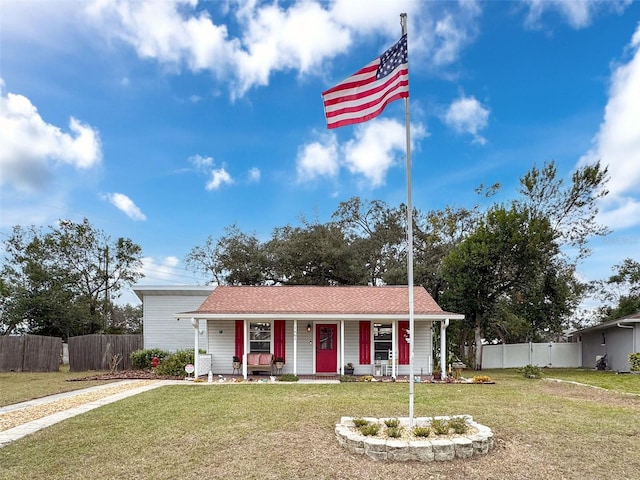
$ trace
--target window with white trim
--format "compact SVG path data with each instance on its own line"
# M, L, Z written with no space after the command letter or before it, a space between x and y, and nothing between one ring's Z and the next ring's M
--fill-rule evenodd
M374 345L374 360L389 360L389 353L392 349L392 324L384 324L374 323L373 329Z
M249 334L249 352L254 353L271 353L271 339L272 335L271 330L271 324L267 322L260 322L256 323L250 323Z

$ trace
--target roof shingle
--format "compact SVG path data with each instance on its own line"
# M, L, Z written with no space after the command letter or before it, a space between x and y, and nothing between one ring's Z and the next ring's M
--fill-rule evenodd
M408 288L404 286L383 286L379 287L363 286L218 286L198 309L196 313L205 314L316 314L322 315L335 314L371 314L408 315ZM445 313L423 287L414 287L414 313L422 315L439 314Z

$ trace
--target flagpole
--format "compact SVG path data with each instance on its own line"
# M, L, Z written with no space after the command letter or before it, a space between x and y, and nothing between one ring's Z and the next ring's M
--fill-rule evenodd
M405 110L406 150L407 203L407 245L408 253L407 260L408 280L409 322L409 421L410 429L414 426L414 334L414 315L413 262L413 215L411 184L411 161L410 138L410 127L409 96L404 98ZM401 21L402 35L407 34L407 14L403 12L400 16Z

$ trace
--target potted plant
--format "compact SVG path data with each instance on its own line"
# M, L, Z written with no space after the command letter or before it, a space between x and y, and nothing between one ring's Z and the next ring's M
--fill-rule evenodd
M347 363L344 367L344 374L347 375L353 375L354 373L354 367L352 363Z
M439 363L437 363L434 365L433 372L433 376L434 380L441 380L442 376L442 371Z
M280 370L283 368L284 364L284 359L281 357L275 357L274 361L276 369Z
M234 355L233 358L232 365L234 370L240 370L242 363L239 357Z

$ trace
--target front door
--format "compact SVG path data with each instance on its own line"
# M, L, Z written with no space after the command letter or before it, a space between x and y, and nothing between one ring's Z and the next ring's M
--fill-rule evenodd
M337 373L337 325L333 324L316 324L316 373Z

